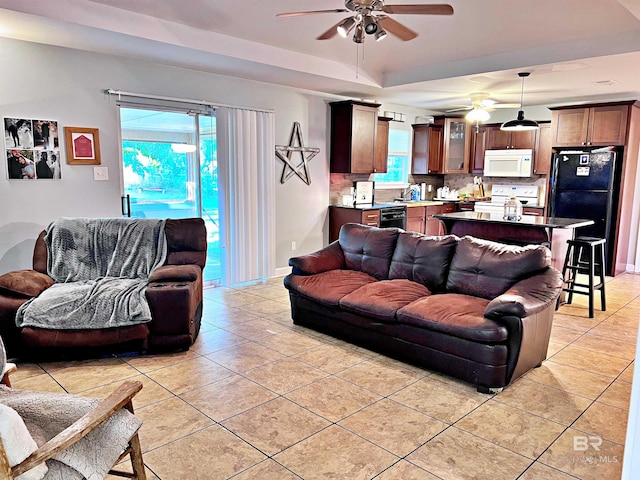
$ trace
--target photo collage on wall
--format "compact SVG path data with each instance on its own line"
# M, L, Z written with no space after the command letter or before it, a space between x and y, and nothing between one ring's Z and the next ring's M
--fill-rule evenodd
M7 178L11 180L18 179L26 180L43 179L61 179L61 164L58 125L57 121L4 117L5 141L5 150L7 162Z

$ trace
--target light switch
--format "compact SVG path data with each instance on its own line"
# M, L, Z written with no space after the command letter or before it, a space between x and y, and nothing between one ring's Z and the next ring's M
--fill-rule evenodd
M94 176L94 180L97 181L105 181L109 180L108 167L94 167L93 170Z

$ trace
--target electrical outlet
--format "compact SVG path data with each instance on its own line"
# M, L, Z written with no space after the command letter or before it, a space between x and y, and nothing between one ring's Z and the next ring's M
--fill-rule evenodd
M297 246L295 241L292 241L291 244L291 250L294 251L296 250Z

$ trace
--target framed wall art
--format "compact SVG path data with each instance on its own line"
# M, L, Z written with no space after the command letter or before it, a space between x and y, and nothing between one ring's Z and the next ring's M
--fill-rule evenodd
M7 161L6 171L9 180L24 180L61 179L59 138L58 133L58 122L50 120L45 120L10 117L4 117L4 128L5 154Z
M99 137L99 130L95 128L69 127L65 127L65 135L67 154L67 164L90 165L101 165Z

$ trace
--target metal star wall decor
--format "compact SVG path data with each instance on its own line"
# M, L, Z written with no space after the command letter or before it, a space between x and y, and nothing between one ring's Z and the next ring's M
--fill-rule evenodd
M276 155L284 162L283 170L279 181L283 184L294 175L296 175L309 186L311 182L308 166L308 162L320 152L320 148L305 147L299 122L294 122L288 145L276 145L275 150ZM294 153L300 153L301 160L297 162L292 158Z

